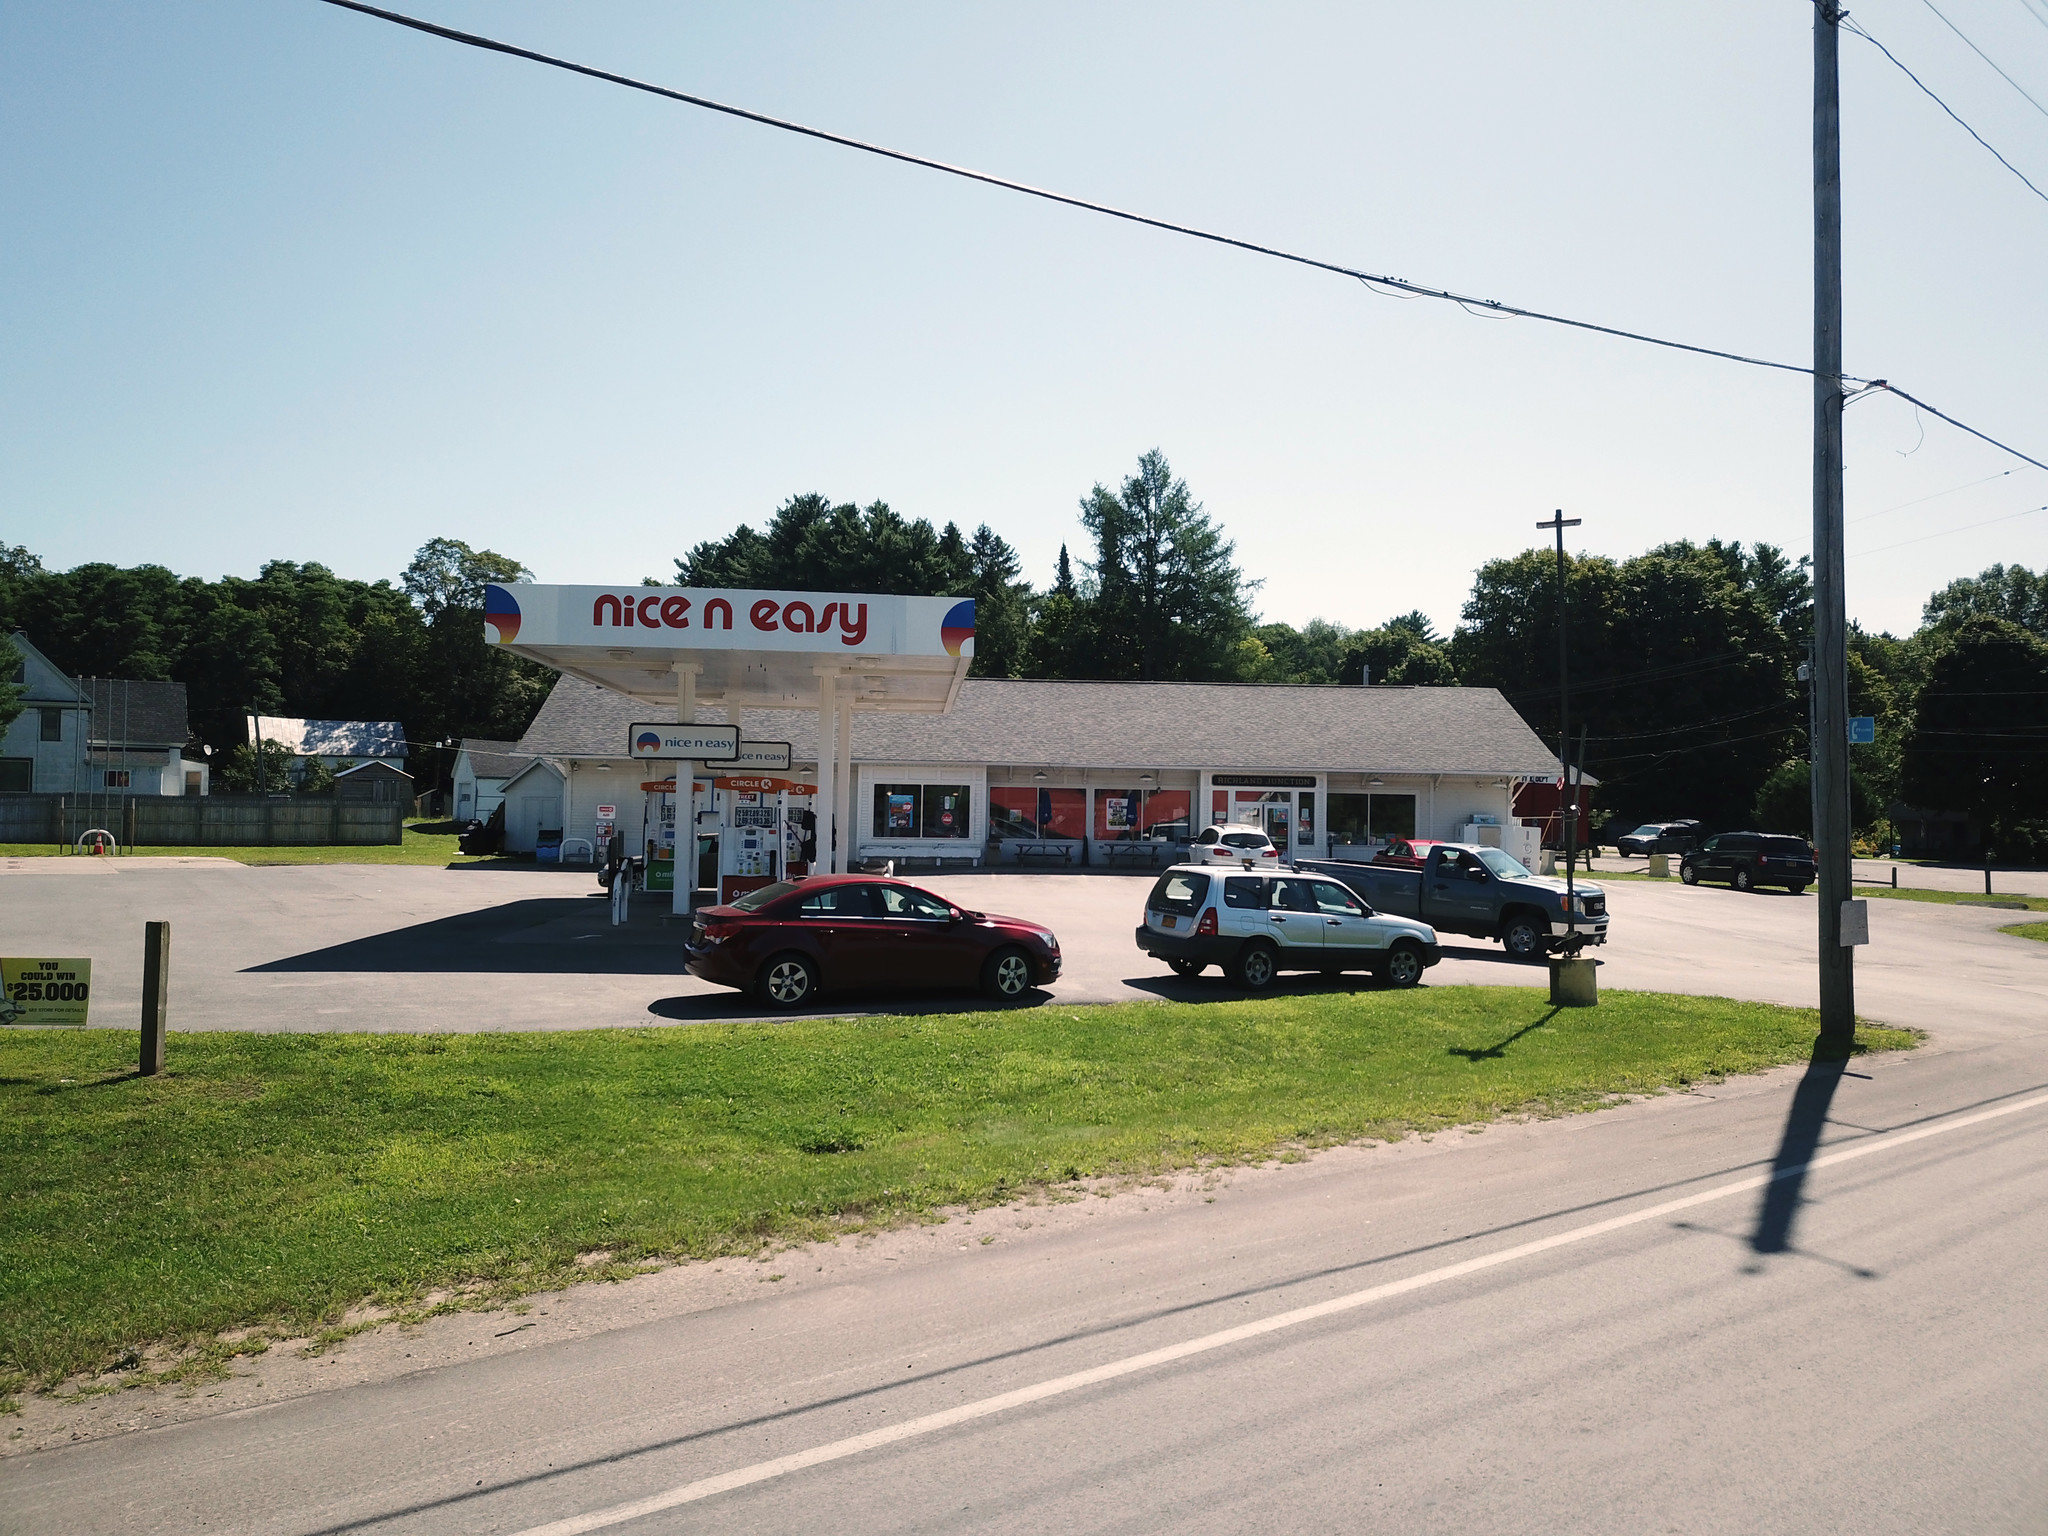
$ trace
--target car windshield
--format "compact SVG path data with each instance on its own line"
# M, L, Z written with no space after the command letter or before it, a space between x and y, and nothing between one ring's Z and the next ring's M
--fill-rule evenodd
M1645 824L1637 828L1628 835L1634 837L1655 837L1664 829L1658 824Z
M788 882L776 882L736 898L730 905L742 911L755 912L798 889L795 884Z
M1478 850L1478 859L1499 879L1532 879L1530 871L1516 859L1499 849L1486 848Z

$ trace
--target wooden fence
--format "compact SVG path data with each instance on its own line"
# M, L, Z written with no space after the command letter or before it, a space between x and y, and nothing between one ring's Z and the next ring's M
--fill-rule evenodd
M96 829L111 833L123 846L269 846L400 845L407 805L321 796L292 797L222 796L179 797L0 794L0 843L74 844L85 832Z

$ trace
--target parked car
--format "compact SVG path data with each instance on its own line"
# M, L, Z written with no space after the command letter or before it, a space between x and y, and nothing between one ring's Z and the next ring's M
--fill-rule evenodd
M1156 880L1135 936L1139 949L1167 963L1176 974L1192 978L1214 963L1242 987L1262 991L1286 971L1369 971L1397 987L1412 987L1441 956L1437 936L1427 924L1374 911L1352 888L1337 880L1306 873L1258 870L1231 872L1188 863L1171 868Z
M1299 861L1299 867L1340 878L1378 911L1416 919L1442 931L1496 939L1517 959L1538 959L1556 950L1607 942L1608 919L1603 889L1596 884L1576 883L1571 911L1566 909L1567 884L1563 878L1537 876L1501 848L1440 842L1432 847L1422 870L1310 860Z
M1805 839L1795 836L1739 832L1714 835L1681 859L1680 880L1691 886L1706 881L1729 883L1734 889L1748 891L1759 885L1780 885L1797 896L1817 879L1816 852Z
M1702 836L1700 823L1695 820L1680 820L1668 822L1647 823L1618 838L1616 843L1617 851L1623 857L1656 853L1683 853L1697 844Z
M1375 865L1419 869L1423 867L1431 850L1439 845L1436 840L1392 839L1370 860Z
M1060 943L1051 931L1027 920L966 910L933 893L897 880L857 874L778 882L724 904L698 910L685 949L688 971L709 982L755 992L766 1006L789 1010L814 1000L825 989L978 987L994 1000L1009 1001L1058 978L1061 967Z
M1237 864L1248 859L1254 861L1272 860L1277 868L1279 852L1265 831L1257 827L1241 825L1221 825L1206 827L1190 846L1190 861L1199 864Z

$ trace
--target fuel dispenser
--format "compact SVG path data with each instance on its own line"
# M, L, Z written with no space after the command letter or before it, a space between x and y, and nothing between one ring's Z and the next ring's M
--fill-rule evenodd
M770 776L732 776L711 780L719 805L718 900L721 904L778 880L807 872L815 843L815 818L810 808L816 785Z

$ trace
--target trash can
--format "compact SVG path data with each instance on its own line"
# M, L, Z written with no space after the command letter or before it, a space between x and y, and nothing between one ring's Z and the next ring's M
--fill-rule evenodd
M537 832L535 855L537 862L559 864L563 833L562 829L548 830L544 829Z

